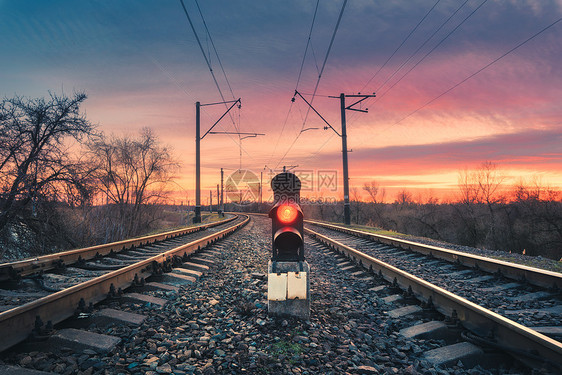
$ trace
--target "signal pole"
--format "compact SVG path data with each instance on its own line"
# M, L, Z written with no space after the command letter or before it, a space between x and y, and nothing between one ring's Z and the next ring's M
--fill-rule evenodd
M349 196L348 158L346 122L346 110L349 110L367 113L368 109L362 109L352 108L356 105L371 97L376 97L375 93L368 95L360 94L354 95L341 93L339 96L330 96L330 98L340 98L341 118L341 134L336 131L320 113L297 91L295 91L295 96L299 95L312 110L328 125L324 127L325 130L329 128L333 130L342 140L342 152L344 196L344 222L346 225L350 225L350 217L351 219ZM345 101L345 97L360 98L351 105L346 106ZM309 130L310 129L305 129L302 131Z

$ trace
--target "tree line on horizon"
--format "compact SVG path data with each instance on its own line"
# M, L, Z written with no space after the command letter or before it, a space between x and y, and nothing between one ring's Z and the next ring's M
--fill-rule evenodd
M542 185L539 179L533 178L529 181L521 179L514 185L507 184L507 178L495 163L487 161L474 170L466 169L459 172L457 199L441 202L435 197L429 196L423 201L414 199L413 194L404 189L398 193L393 203L385 203L385 190L375 181L364 183L363 189L369 197L368 201L361 201L357 189L352 191L350 203L353 223L371 226L402 233L430 238L461 245L546 257L557 260L562 259L562 194L559 189ZM305 206L308 216L329 221L340 221L343 216L342 209L339 205Z

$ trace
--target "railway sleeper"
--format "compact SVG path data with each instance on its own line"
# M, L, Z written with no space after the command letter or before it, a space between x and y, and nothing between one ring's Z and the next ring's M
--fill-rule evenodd
M451 316L445 316L435 309L431 295L426 301L416 299L410 284L407 288L402 288L395 277L390 281L385 279L381 268L376 273L372 265L368 265L357 262L373 276L373 280L383 281L388 285L380 285L370 289L378 294L386 292L388 296L380 298L379 301L391 305L397 303L405 304L405 306L397 307L386 312L390 317L396 319L386 329L390 332L397 331L400 335L411 338L438 340L442 341L442 346L424 353L423 358L434 365L445 367L449 367L460 364L466 368L471 368L477 365L493 367L498 363L508 361L506 352L485 344L488 341L493 342L493 332L488 333L488 338L477 343L473 340L466 340L466 330L462 326L456 311L452 312ZM415 321L419 322L420 318L427 321L420 324L416 324L399 329L401 320ZM349 259L350 255L331 245L327 247L339 256ZM340 262L337 267L349 271L356 267L344 266L350 262Z
M139 326L147 319L145 315L124 311L114 308L124 303L130 303L137 305L151 306L158 309L164 307L168 300L145 294L134 292L138 290L162 290L166 293L177 293L177 286L155 282L146 283L145 279L140 277L136 274L129 292L125 293L121 288L116 288L112 283L106 297L96 309L91 301L87 307L84 298L80 299L74 318L61 322L55 330L50 320L46 325L38 315L36 318L35 327L26 341L19 345L16 350L31 351L59 352L68 351L81 351L87 353L108 353L114 350L121 340L119 337L91 332L85 330L89 327L107 328L113 326ZM207 265L188 262L187 267L198 266L198 271L181 268L182 271L198 277L187 279L181 278L181 284L194 282L205 271L209 269ZM26 369L14 367L11 368L0 366L0 373L20 373L25 374ZM156 264L152 266L163 272L163 269ZM29 374L38 375L43 373L33 371ZM172 264L172 257L165 263ZM211 259L205 258L209 264ZM165 276L173 274L161 273ZM155 280L163 277L155 276ZM180 257L175 257L176 262Z

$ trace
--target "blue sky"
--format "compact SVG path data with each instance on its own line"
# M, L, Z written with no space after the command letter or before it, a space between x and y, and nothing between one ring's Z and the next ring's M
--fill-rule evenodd
M348 128L352 185L375 179L393 189L398 178L406 188L423 189L428 180L439 189L452 189L459 170L489 160L504 166L512 176L539 174L551 184L562 184L560 144L562 108L562 21L430 105L407 117L415 110L561 17L562 1L488 0L394 87L388 89L426 53L484 1L469 0L445 26L400 70L396 69L460 6L463 1L441 0L387 64L381 67L436 1L349 1L346 7L314 103L329 121L339 128L339 103L323 95L377 91L378 98L369 102L369 114L349 114ZM0 1L0 28L2 55L0 62L0 96L46 96L49 92L85 91L89 97L84 107L89 119L107 133L130 134L150 125L164 142L172 145L183 165L179 183L187 190L193 189L194 102L216 102L221 100L179 1L5 1ZM198 1L236 97L242 97L242 110L233 114L235 122L243 131L262 132L267 136L242 140L242 167L258 171L292 164L304 168L341 168L339 137L321 130L303 132L283 159L284 155L303 127L322 127L322 122L311 114L303 125L306 107L301 100L291 104L316 1ZM312 93L343 1L322 1L321 0L299 88L304 93ZM220 166L232 171L240 165L240 148L237 137L209 136L203 142L203 184L214 185ZM206 51L211 48L194 0L184 0ZM202 128L209 127L220 115L224 107L205 107ZM226 98L232 98L214 55L210 60ZM234 131L232 120L224 119L219 130Z

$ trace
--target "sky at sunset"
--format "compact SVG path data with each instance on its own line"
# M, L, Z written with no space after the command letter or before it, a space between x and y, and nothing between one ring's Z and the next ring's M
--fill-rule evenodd
M562 21L535 35L562 18L562 0L348 0L328 57L327 52L344 0L320 0L304 64L303 58L317 2L313 0L261 1L233 0L199 0L199 6L231 86L231 93L194 0L183 0L226 100L241 98L241 110L235 109L213 130L266 134L241 140L235 135L209 135L202 140L202 197L220 181L220 167L229 175L241 167L266 176L286 165L314 176L308 196L342 196L341 138L331 130L324 130L324 122L299 97L292 101L302 63L303 69L297 88L338 132L341 128L339 99L329 97L341 94L376 93L377 97L363 102L360 109L368 108L368 113L347 111L350 186L358 188L373 179L388 190L386 200L393 200L397 191L405 188L415 194L453 197L459 172L488 160L498 165L511 183L536 177L549 186L562 187ZM151 127L162 142L171 146L182 165L177 178L178 200L194 200L195 128L195 102L214 103L222 100L179 0L140 1L0 0L0 97L37 97L83 90L88 96L83 108L88 119L109 135L134 135L144 127ZM203 133L226 111L223 105L202 107ZM337 177L337 187L318 191L319 175L333 172ZM325 59L326 63L314 99L312 95Z

